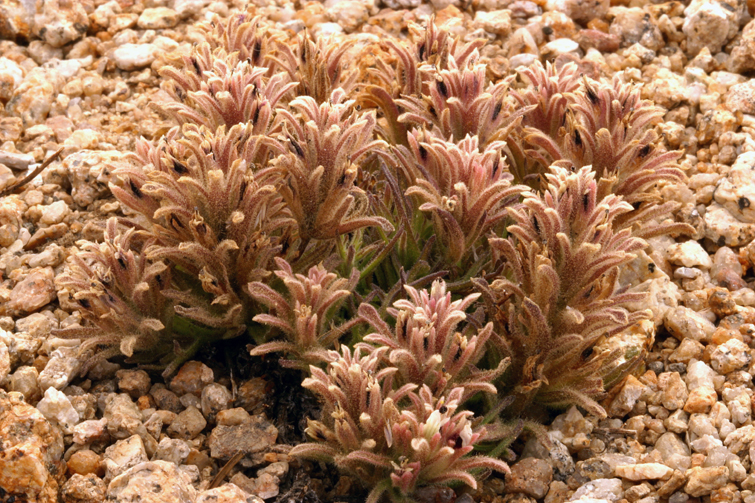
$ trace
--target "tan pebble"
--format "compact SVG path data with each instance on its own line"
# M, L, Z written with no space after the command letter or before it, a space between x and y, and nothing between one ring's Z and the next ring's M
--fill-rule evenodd
M660 463L644 463L632 465L620 465L615 468L616 475L624 479L633 481L650 480L655 480L659 479L664 480L670 478L674 470L671 468Z
M102 464L102 458L92 450L86 449L74 453L67 462L68 469L71 474L77 473L83 475L91 473L100 476L104 476L104 468Z
M701 386L691 391L684 406L683 411L690 413L707 413L716 402L717 400L717 394L715 390L706 386Z

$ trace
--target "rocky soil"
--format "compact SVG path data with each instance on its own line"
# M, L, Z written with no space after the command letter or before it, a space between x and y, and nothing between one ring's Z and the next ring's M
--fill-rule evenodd
M0 184L0 261L0 502L262 502L362 502L366 494L356 482L328 467L289 458L288 450L303 439L302 424L318 405L298 387L298 376L280 371L274 364L245 357L243 342L208 349L166 383L158 372L105 363L79 378L74 341L54 338L49 331L81 322L75 305L58 293L55 280L80 239L98 240L106 217L123 214L108 188L110 167L123 159L139 136L155 140L172 126L148 105L163 99L158 70L202 40L194 23L247 8L243 0L41 0L34 2L0 0ZM655 340L643 369L604 399L610 419L600 420L571 409L548 424L551 446L527 437L514 444L511 475L486 479L477 491L429 491L423 502L611 502L652 503L755 502L755 425L752 421L755 361L755 78L755 2L749 0L662 2L611 0L340 0L315 1L257 0L252 9L289 31L355 37L367 43L406 35L408 22L426 22L431 16L463 39L485 38L492 42L482 51L492 79L534 61L577 61L585 74L608 77L617 74L642 86L643 97L669 109L661 128L668 147L685 151L681 163L690 181L686 187L664 187L667 197L683 203L677 217L698 230L691 238L658 237L624 274L625 282L650 292ZM13 185L60 148L60 157L31 182L13 190Z

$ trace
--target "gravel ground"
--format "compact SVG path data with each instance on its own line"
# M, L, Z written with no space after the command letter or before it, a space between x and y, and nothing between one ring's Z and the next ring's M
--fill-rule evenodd
M352 479L337 476L332 468L288 458L288 450L303 439L302 422L318 404L298 387L297 376L244 356L243 344L232 342L200 354L167 383L158 374L105 362L79 378L74 341L54 338L49 331L81 322L76 306L58 294L55 281L79 239L98 240L107 217L123 213L108 188L111 166L121 162L140 136L156 140L172 125L148 105L166 99L157 70L189 51L202 37L195 23L247 9L246 2L201 0L43 0L34 7L15 0L0 0L0 144L0 215L0 446L0 502L115 502L363 501L366 493ZM483 59L493 79L534 61L576 61L588 75L608 77L618 73L642 86L642 96L669 110L661 127L667 147L685 151L681 161L689 185L665 187L664 197L683 203L676 218L696 227L692 238L652 238L649 247L622 275L624 283L649 292L655 323L643 328L655 339L643 368L611 392L603 403L610 417L601 421L572 408L548 424L550 446L530 437L517 441L510 476L486 479L475 492L434 492L418 496L428 502L637 502L642 503L755 502L755 427L752 420L755 306L755 80L755 1L738 0L670 2L588 0L432 0L328 0L324 2L257 1L253 10L288 31L354 37L367 42L406 35L408 23L431 18L462 39L486 38ZM22 188L12 186L59 149L59 158ZM232 456L241 448L249 454L239 461Z

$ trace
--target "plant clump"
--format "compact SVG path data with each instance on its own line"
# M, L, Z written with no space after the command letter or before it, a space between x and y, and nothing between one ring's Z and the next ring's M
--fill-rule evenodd
M370 491L368 501L410 501L419 488L452 484L476 487L479 476L509 469L498 457L525 423L544 411L576 404L601 417L600 397L636 367L643 355L602 350L600 345L652 316L640 306L646 294L627 291L618 274L646 245L646 236L690 230L672 219L675 203L663 201L659 188L685 178L676 163L680 153L666 150L655 128L664 111L639 97L639 90L617 78L609 83L578 76L576 64L534 65L495 83L489 80L481 51L485 41L460 42L432 21L425 28L413 24L408 42L387 41L362 48L347 40L289 36L248 13L203 25L206 41L162 71L169 100L156 106L176 125L156 141L141 140L127 165L118 165L110 187L126 214L108 222L103 243L81 242L60 284L80 310L88 325L57 331L60 336L85 337L81 349L90 362L115 357L163 366L166 377L205 343L232 337L249 337L252 356L279 354L281 365L301 370L303 385L322 401L322 415L306 429L311 441L293 448L292 455L323 460L362 480ZM368 69L353 65L367 51L375 55Z

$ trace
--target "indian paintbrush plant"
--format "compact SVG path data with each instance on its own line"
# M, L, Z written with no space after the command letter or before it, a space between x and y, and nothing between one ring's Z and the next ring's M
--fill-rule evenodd
M479 40L464 44L432 22L425 28L411 25L412 40L357 45L346 39L316 39L306 33L292 37L247 13L203 24L206 41L161 71L170 100L157 106L176 126L155 141L140 140L129 164L117 166L110 187L125 213L107 222L103 243L81 242L58 286L78 307L88 325L57 331L60 336L84 338L81 350L88 363L121 355L134 362L162 365L167 377L205 343L231 337L249 337L252 356L279 354L281 365L301 370L302 384L322 401L322 415L308 424L310 441L294 447L292 455L326 461L366 483L369 502L411 500L418 489L452 484L476 487L479 476L509 469L497 456L515 437L512 421L530 420L533 410L559 409L574 404L602 417L607 375L614 384L640 364L644 353L605 349L605 343L651 316L650 311L631 309L646 297L619 284L619 271L647 246L645 236L689 230L669 217L676 203L663 201L658 188L684 180L674 152L666 151L656 129L664 111L639 97L639 90L615 77L609 84L579 75L575 63L535 64L494 83L488 79ZM369 69L352 64L368 53Z

